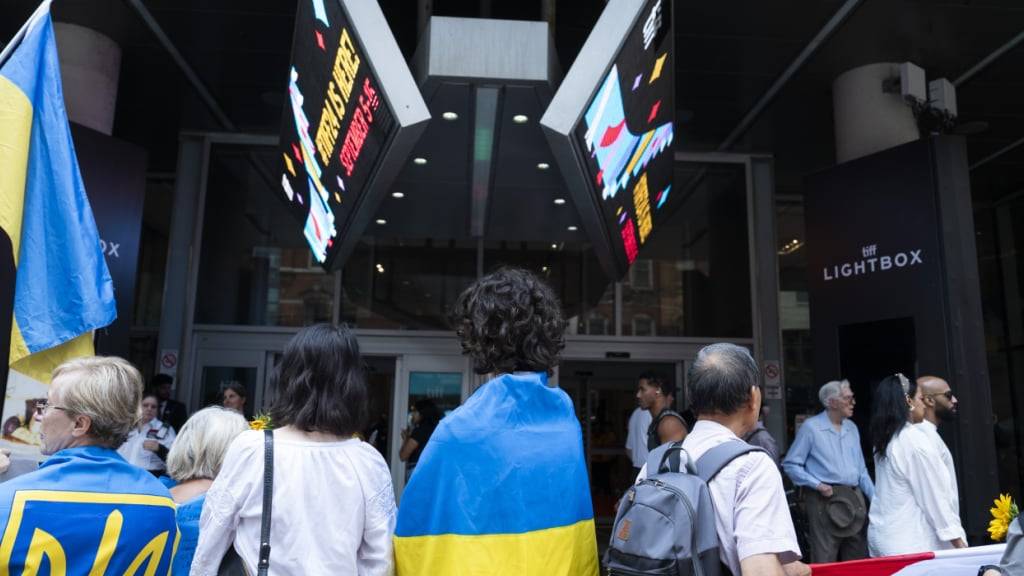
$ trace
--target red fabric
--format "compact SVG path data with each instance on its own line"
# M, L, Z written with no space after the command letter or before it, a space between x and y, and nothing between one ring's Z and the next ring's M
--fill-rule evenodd
M849 575L864 576L890 576L907 566L919 562L935 558L934 552L925 552L923 553L884 557L844 562L811 565L812 576L845 576Z

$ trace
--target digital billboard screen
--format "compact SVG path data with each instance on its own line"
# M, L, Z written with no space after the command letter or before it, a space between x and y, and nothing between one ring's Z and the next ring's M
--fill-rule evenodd
M429 118L421 96L376 3L335 0L299 0L296 19L287 98L281 132L281 192L293 215L299 220L315 260L327 269L337 267L354 244L405 156Z
M588 234L609 276L622 278L656 228L672 192L675 91L671 0L613 0L606 8L542 120Z

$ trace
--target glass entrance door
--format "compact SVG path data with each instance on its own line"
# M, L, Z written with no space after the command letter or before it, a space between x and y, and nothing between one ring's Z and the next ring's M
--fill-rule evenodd
M415 429L412 416L412 409L418 401L432 403L442 416L457 408L469 395L470 372L467 360L463 356L447 355L419 355L411 354L400 357L399 382L395 396L394 419L391 426L392 436L390 443L391 448L389 457L396 494L400 495L405 485L408 463L400 458L404 432L410 436Z
M263 411L266 367L266 353L262 350L242 350L200 349L197 354L192 380L200 385L193 386L192 411L211 405L221 405L224 392L229 388L236 389L240 388L245 391L245 402L243 412L247 419L251 419L254 415Z
M588 463L595 518L598 525L610 524L614 518L616 502L635 479L632 462L625 449L629 419L637 405L636 394L638 378L642 372L652 371L676 385L676 408L682 405L682 383L677 381L677 362L652 362L566 361L561 364L559 372L559 384L572 398L581 424L585 451Z

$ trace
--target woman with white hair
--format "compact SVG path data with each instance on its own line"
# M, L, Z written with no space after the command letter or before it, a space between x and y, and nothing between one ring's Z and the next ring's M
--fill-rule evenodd
M183 426L168 456L168 473L178 484L171 489L171 495L177 505L177 520L181 536L173 567L172 574L188 574L199 536L199 522L206 494L219 472L229 445L242 432L249 428L247 421L237 411L217 406L212 406L196 412Z

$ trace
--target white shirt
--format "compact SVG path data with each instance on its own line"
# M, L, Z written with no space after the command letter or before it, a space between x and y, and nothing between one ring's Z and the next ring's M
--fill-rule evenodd
M952 488L948 479L948 472L936 448L924 432L908 422L887 446L885 458L876 457L876 493L869 512L868 540L870 555L874 557L926 552L953 548L950 541L967 537L960 523L959 512L953 507Z
M942 462L945 466L949 474L948 478L950 482L951 490L950 496L953 503L953 509L959 513L960 508L959 505L958 484L954 462L951 453L946 444L938 432L937 426L928 420L925 420L915 426L927 436L940 455Z
M754 452L738 457L728 464L708 484L716 515L716 530L719 540L721 560L727 565L733 574L741 574L740 564L743 559L760 554L776 554L783 565L798 560L801 556L778 468L769 456L762 452ZM713 447L728 441L741 441L732 431L718 423L706 420L698 420L684 441L683 448L691 459L696 460ZM638 482L646 477L646 465L637 478Z
M155 453L146 449L142 446L146 440L154 440L169 450L177 435L172 427L155 418L149 422L133 429L129 434L127 439L116 451L128 462L146 470L157 471L166 470L166 463Z
M357 439L334 442L302 441L275 437L270 569L271 576L304 576L314 574L338 574L365 576L389 575L393 573L392 539L396 518L394 494L389 470L382 456L371 446ZM223 554L232 543L251 574L255 574L258 557L263 491L264 432L245 431L234 440L227 453L220 472L207 494L200 521L200 535L190 574L194 576L216 576Z
M649 411L637 407L630 416L628 426L628 430L625 448L629 450L634 468L642 468L646 462L649 451L647 447L647 436L648 430L652 421L652 417Z

